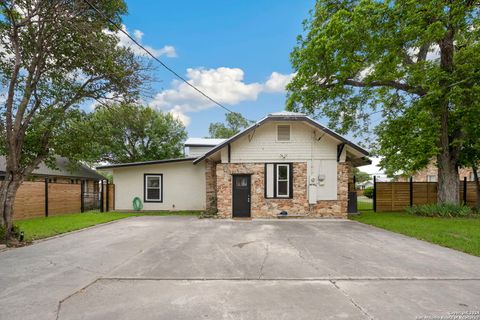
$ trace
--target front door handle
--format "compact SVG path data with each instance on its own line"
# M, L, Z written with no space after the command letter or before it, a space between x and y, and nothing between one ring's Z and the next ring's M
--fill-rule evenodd
M247 202L250 203L250 195L248 195L247 198Z

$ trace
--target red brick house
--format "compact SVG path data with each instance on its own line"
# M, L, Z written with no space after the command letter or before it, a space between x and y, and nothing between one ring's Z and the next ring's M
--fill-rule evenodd
M435 160L433 160L423 169L418 171L412 175L413 181L418 182L438 182L438 169ZM459 168L459 179L463 181L465 177L469 181L474 181L473 169L469 168ZM398 181L409 181L410 176L402 176L398 178Z

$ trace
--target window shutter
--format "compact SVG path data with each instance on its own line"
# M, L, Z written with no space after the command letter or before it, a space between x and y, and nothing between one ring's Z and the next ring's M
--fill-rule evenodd
M289 198L293 198L293 168L293 164L289 164Z
M274 196L274 164L265 164L265 175L264 179L265 187L265 198L273 198Z
M280 141L290 141L290 125L278 125L277 128L277 140Z

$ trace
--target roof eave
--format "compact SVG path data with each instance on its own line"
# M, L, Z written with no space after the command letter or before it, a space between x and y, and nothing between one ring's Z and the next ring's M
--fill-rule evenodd
M147 165L163 164L170 163L183 162L192 161L196 159L197 158L191 157L187 157L189 158L166 159L162 160L146 161L140 162L127 163L111 165L101 166L96 167L97 170L110 169L128 167Z

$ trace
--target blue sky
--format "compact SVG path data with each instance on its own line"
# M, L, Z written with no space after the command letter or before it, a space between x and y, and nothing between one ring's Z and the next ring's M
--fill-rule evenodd
M314 6L315 0L286 0L278 1L268 0L250 1L243 0L203 1L135 1L127 1L129 12L123 21L128 32L143 44L151 48L160 59L207 93L233 110L240 112L249 119L259 119L268 113L284 109L285 95L283 88L292 72L289 60L289 55L296 42L296 36L302 32L302 22L308 15L308 11ZM160 81L153 83L153 96L145 102L161 110L176 114L186 123L189 135L193 137L207 136L209 123L215 121L223 121L225 113L223 109L212 105L198 94L174 81L174 77L160 66L155 72L155 77Z

